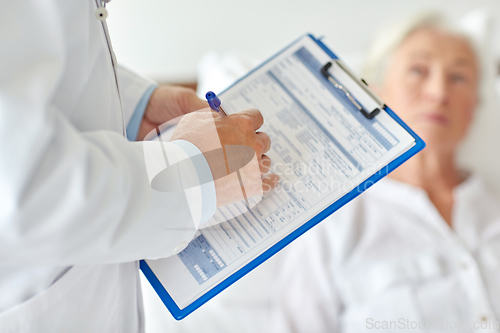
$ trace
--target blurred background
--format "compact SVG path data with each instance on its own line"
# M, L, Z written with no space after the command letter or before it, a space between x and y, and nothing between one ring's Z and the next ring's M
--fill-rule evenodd
M367 0L331 1L265 0L242 1L228 0L189 0L185 1L163 0L115 0L108 5L108 23L115 52L120 63L161 83L180 84L199 89L200 94L209 90L220 91L261 61L272 55L307 31L317 36L324 36L324 42L348 64L355 72L359 72L371 40L387 23L415 12L430 9L439 10L466 29L475 39L484 57L487 83L474 125L460 155L460 163L465 167L482 173L495 193L500 194L500 106L498 99L500 92L500 0ZM244 308L238 309L241 304L258 308L265 312L265 297L274 273L273 258L180 323L174 321L147 282L143 283L144 287L147 332L190 332L201 329L205 332L260 332L258 318L249 318L244 315Z
M251 1L225 0L189 0L185 1L163 0L122 0L110 2L108 23L115 51L122 64L162 82L195 82L198 62L206 52L212 50L221 53L237 51L259 59L265 59L305 32L309 32L319 36L323 35L327 44L354 67L359 65L372 37L385 22L424 9L437 9L446 13L453 19L459 19L480 8L486 9L488 16L495 20L500 20L500 1L496 0L343 0L311 0L307 1L291 0L255 0ZM492 50L497 59L500 54L500 27L497 26L486 33L496 38Z

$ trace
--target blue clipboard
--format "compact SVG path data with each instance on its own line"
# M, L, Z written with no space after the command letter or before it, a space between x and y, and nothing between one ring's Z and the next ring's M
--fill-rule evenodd
M179 308L148 265L146 261L141 260L140 265L141 270L172 315L175 319L180 320L184 318L215 296L234 283L271 257L304 233L346 204L398 167L425 147L424 141L419 137L387 106L383 105L383 109L403 128L414 138L415 144L408 150L388 164L388 165L370 177L322 211L313 218L299 227L294 231L224 280L183 309ZM327 46L310 34L306 35L320 46L330 58L334 60L338 58ZM255 69L233 84L245 79L249 75L275 58L305 36L301 37L286 47Z

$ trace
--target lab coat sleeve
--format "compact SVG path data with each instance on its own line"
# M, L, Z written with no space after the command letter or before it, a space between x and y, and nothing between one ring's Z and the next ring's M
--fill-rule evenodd
M129 141L136 141L137 139L141 124L143 120L144 115L150 99L153 93L157 88L158 86L155 84L147 88L147 89L138 103L127 125L126 130L127 137Z
M156 82L150 79L135 73L123 66L119 65L117 69L118 80L119 84L125 124L129 124L130 121L139 103L148 89L152 86L157 86Z
M277 277L274 282L273 292L271 296L271 309L269 313L269 332L278 333L304 333L339 332L339 315L341 311L342 304L335 281L334 268L331 259L328 234L321 224L298 239L289 246L282 255Z
M201 197L201 190L170 192L158 192L151 188L144 158L145 150L158 151L158 142L131 143L119 134L107 131L79 132L60 109L52 103L52 97L65 68L65 48L61 21L64 17L54 0L34 0L19 2L10 2L8 10L0 11L0 39L2 43L0 55L0 260L3 264L35 264L67 265L93 263L116 263L148 258L166 257L179 251L195 234L198 222L194 217L187 197ZM182 143L174 142L163 145L169 160L181 160L188 155ZM185 168L174 185L182 189L183 176L191 177L198 167L210 172L206 164ZM164 155L152 153L150 157L161 161Z

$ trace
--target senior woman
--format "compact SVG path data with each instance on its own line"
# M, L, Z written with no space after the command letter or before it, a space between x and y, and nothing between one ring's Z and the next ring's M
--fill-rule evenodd
M468 39L446 26L438 16L427 14L406 22L404 28L394 29L379 40L371 54L365 75L368 81L384 100L427 144L426 148L358 198L347 205L292 244L287 254L277 283L270 332L305 332L418 331L442 332L448 330L457 332L484 331L498 329L500 316L500 206L477 175L465 173L457 167L455 160L457 150L469 127L478 103L480 72L479 59Z

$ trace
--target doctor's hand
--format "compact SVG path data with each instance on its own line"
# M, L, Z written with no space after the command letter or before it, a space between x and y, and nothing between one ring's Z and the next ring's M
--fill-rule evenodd
M271 143L268 135L257 131L262 125L264 120L260 112L254 109L247 110L222 117L208 108L197 112L189 113L182 118L170 140L185 140L191 142L202 152L210 167L215 184L218 208L223 206L257 196L261 196L275 187L279 180L279 176L272 174L268 174L272 161L265 154L270 148Z
M176 86L160 86L152 94L144 114L142 122L139 129L137 140L142 141L147 134L158 126L182 115L208 107L208 102L198 98L194 90L188 88Z

